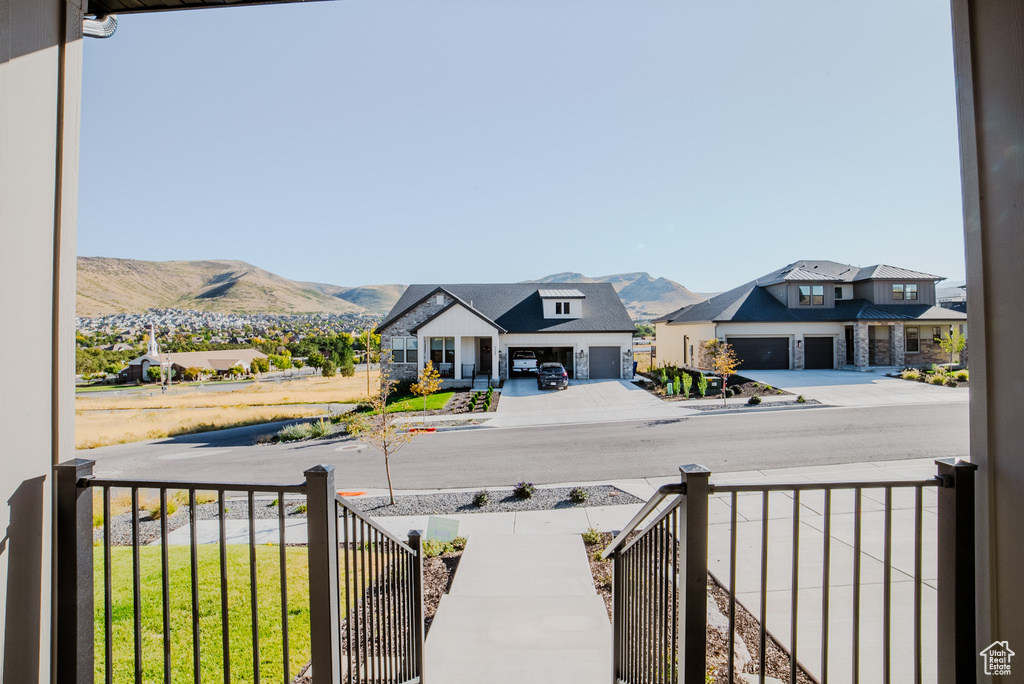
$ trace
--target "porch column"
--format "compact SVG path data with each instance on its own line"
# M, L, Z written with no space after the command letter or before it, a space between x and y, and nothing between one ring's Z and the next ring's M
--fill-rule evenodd
M891 336L891 350L890 365L897 366L901 366L905 365L905 327L903 321L898 321L890 328Z
M854 365L858 368L865 368L869 366L868 331L869 327L867 323L863 321L856 321L854 325Z
M428 338L419 335L417 346L417 376L420 369L425 368L426 356L429 351L425 349Z
M453 379L458 380L462 380L461 369L461 355L462 337L457 335L454 339L455 349L454 348L455 355L453 373Z
M496 380L500 380L500 372L498 356L499 350L499 344L497 335L491 335L491 379Z

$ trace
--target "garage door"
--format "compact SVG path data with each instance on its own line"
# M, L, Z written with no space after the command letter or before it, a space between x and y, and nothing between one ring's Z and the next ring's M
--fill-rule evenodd
M590 379L618 379L621 375L621 371L619 363L619 347L590 347Z
M833 337L805 337L804 341L805 357L805 369L834 369L834 362Z
M784 370L789 368L789 338L727 338L727 342L733 349L741 362L739 368L741 375L744 370Z

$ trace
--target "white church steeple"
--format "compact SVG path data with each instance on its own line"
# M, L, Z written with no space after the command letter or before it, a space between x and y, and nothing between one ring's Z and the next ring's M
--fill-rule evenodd
M148 346L147 355L154 357L157 357L159 354L159 348L156 341L155 328L153 324L151 324L150 329L149 342Z

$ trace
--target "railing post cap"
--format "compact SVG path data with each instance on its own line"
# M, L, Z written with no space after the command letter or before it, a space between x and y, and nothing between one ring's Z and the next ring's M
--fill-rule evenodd
M709 475L712 471L703 465L697 464L688 464L679 466L680 473L685 476L706 474Z
M949 467L957 469L978 470L978 464L962 460L956 457L951 457L949 458L945 458L937 459L934 461L936 465Z
M73 469L78 471L90 469L95 465L96 461L94 460L75 458L58 464L53 467L63 469Z
M411 540L414 537L418 538L422 536L422 530L418 530L414 529L415 530L411 530L408 532L408 536Z
M335 470L335 466L331 465L326 465L320 464L304 471L304 475L309 476L324 476L331 473Z

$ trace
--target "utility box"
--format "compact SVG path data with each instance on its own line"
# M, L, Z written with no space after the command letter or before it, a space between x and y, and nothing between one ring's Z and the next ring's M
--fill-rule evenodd
M720 394L722 390L722 378L712 375L705 374L705 378L707 379L707 386L706 395Z

